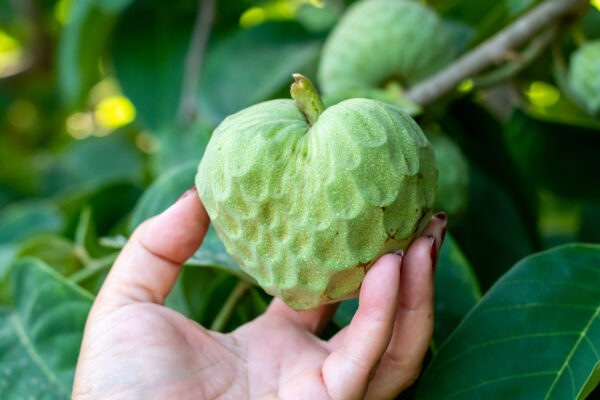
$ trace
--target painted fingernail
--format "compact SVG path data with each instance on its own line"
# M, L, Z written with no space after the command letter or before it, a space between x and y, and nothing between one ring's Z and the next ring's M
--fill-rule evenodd
M442 228L441 239L442 244L444 240L446 234L447 228L445 225L443 229Z
M436 241L435 236L431 235L427 237L430 239L431 243L431 256L432 268L434 273L437 267L437 254Z
M189 189L180 196L176 202L176 203L185 198L189 196L197 191L196 187L195 186Z
M441 212L437 213L433 216L443 222L445 222L447 219L447 214L446 216L445 212Z

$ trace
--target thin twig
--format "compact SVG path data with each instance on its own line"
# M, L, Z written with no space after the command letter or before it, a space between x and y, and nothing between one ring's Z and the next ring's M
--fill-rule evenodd
M555 22L588 6L590 0L547 0L486 41L467 53L439 72L408 90L405 95L409 99L423 106L431 103L453 90L464 80L473 77L486 68L496 63L499 57L521 45L527 41L544 27Z
M189 124L195 120L197 111L197 88L202 67L205 52L214 18L215 10L215 0L200 0L193 32L185 62L185 71L182 83L181 101L179 111L179 118L182 123Z
M519 58L502 66L497 69L485 74L474 78L473 88L485 88L493 86L516 75L537 59L556 37L560 28L556 25L551 25L547 30L533 40L526 49L519 54Z
M246 293L251 287L250 283L243 281L239 281L232 291L229 295L226 301L211 325L210 329L217 332L221 332L224 330L234 311L236 306Z

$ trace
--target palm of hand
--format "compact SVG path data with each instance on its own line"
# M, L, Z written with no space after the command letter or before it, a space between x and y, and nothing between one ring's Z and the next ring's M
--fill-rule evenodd
M95 377L102 387L109 389L102 395L107 397L175 399L198 398L214 399L220 396L235 399L264 397L278 392L277 382L285 379L287 375L304 370L319 370L328 353L325 343L301 327L280 317L267 318L262 317L243 327L231 336L208 331L195 322L168 308L154 304L134 304L111 312L103 316L102 326L119 328L105 331L95 330L88 333L98 347L106 350L88 361L94 365L111 365L110 370L98 371L92 367L91 370L104 375Z
M197 197L192 196L177 203L164 213L142 225L132 237L113 267L88 317L74 384L73 398L213 399L217 398L236 399L317 399L392 398L416 378L431 336L433 287L432 250L437 253L443 234L444 219L434 217L425 231L426 236L416 240L403 258L395 255L383 256L369 271L361 289L359 308L350 325L326 342L315 336L329 320L336 308L332 304L311 311L295 312L275 298L264 315L228 334L212 332L163 305L185 259L189 258L200 244L206 230L208 219Z

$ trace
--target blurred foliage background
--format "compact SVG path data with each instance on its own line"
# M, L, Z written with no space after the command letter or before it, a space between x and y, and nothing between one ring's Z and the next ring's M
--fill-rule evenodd
M250 0L203 2L192 0L0 0L0 283L0 398L46 393L47 398L67 398L87 309L124 240L141 221L163 210L193 184L193 175L214 127L228 115L260 101L287 96L292 73L301 72L319 85L316 74L324 41L352 1ZM440 268L445 284L466 285L465 291L439 289L439 321L435 336L441 344L477 300L517 261L533 253L570 242L600 242L600 118L568 86L573 54L587 43L600 39L600 2L593 0L581 18L562 27L556 39L531 57L515 53L499 55L499 61L513 65L515 71L494 77L495 66L480 78L466 79L456 90L414 116L434 141L450 142L450 151L438 156L450 176L449 199L451 244L445 245ZM200 251L189 262L167 304L206 325L226 332L261 313L270 298L252 284L226 253L212 230ZM463 50L468 51L541 2L534 0L431 0L426 2L455 26ZM327 332L331 334L349 321L356 304L344 303ZM28 346L21 347L15 317L45 366L29 358ZM51 327L35 319L41 309L54 317ZM52 352L62 352L58 363ZM65 309L64 301L78 306Z

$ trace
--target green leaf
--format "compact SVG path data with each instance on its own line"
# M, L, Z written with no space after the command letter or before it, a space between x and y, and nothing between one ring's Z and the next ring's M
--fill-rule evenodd
M157 139L159 143L158 151L153 155L152 162L153 171L158 175L175 168L184 164L192 163L199 164L201 160L213 130L213 127L201 121L198 121L188 127L182 124L176 124L165 129L157 134Z
M600 359L600 304L600 245L573 244L557 248L525 258L518 263L494 285L439 350L422 377L418 388L417 399L476 399L503 398L576 399L598 379L597 365Z
M101 185L105 182L120 180L130 180L134 182L140 182L144 173L144 165L141 152L122 136L123 132L116 132L107 137L93 137L73 142L61 156L60 163L70 177L72 185L91 184Z
M523 205L517 202L512 194L506 188L476 165L472 164L469 169L469 195L468 206L458 224L454 226L452 232L472 265L484 291L492 285L510 266L520 259L533 252L534 246L527 231L528 227L520 212ZM481 225L485 220L485 226Z
M167 304L171 307L183 313L188 317L208 327L227 298L229 292L233 289L238 279L228 273L210 268L195 268L186 266L183 269L179 278L179 287L176 292L169 295Z
M130 182L115 181L113 182L94 182L69 189L57 194L54 198L67 217L67 232L69 237L74 237L76 228L80 220L81 210L89 206L92 212L94 225L99 236L121 233L120 229L114 233L114 228L119 225L135 205L142 191L140 187Z
M341 328L349 324L358 308L358 297L353 299L345 300L341 302L333 317L333 321Z
M15 203L6 207L0 212L0 244L3 243L17 242L35 234L59 232L63 230L65 222L64 216L58 208L52 202L41 200L28 200L23 202Z
M435 299L434 330L431 348L436 349L447 339L465 316L481 298L481 290L476 277L468 261L451 235L447 234L441 249L435 279Z
M503 135L504 126L499 119L477 103L463 99L452 104L442 121L443 131L456 141L469 161L469 195L467 208L459 221L450 220L454 234L478 274L483 288L489 287L507 268L539 246L539 240L537 232L537 194L532 184L523 180L513 162L504 142ZM479 221L486 220L489 225L489 229L482 230ZM490 279L482 277L481 272L491 271ZM488 254L495 254L491 260Z
M50 399L66 399L70 397L76 363L86 318L93 300L92 296L65 280L41 261L30 258L15 263L12 274L12 285L14 296L14 310L0 310L0 387L2 398L8 400L25 398Z
M18 258L28 256L37 258L41 260L60 274L66 277L81 268L81 264L76 253L76 248L73 242L59 235L47 234L43 235L38 235L28 239L19 246Z
M99 65L100 57L120 12L126 8L133 0L80 0L71 2L68 20L60 36L58 52L58 72L60 88L68 104L73 106L82 101L87 94L89 89L97 82L100 77Z
M542 121L529 116L520 110L515 110L504 132L505 143L522 176L538 188L548 189L560 195L572 198L589 199L596 200L600 199L600 185L593 183L598 182L597 173L600 169L600 159L597 154L600 147L600 131Z
M534 4L540 0L505 0L506 6L508 8L509 14L512 18L517 15L520 14L529 8Z
M470 42L471 46L475 45L499 30L510 20L510 16L507 4L508 0L504 1L490 0L462 0L458 1L437 1L435 6L442 15L450 20L459 22L465 24L474 28L475 34L471 35Z
M4 306L12 303L12 291L9 280L10 274L10 270L17 255L18 246L14 244L2 244L0 247L0 306Z
M585 399L597 388L600 383L600 363L597 363L595 367L588 378L585 385L580 392L576 400L581 400Z
M227 116L256 103L266 100L275 95L277 91L288 87L292 82L291 73L302 72L306 75L313 70L322 44L320 39L307 33L297 22L268 22L247 29L241 30L219 40L209 48L199 88L200 114L216 125Z
M155 133L174 122L180 102L185 60L194 21L194 9L182 13L177 5L167 5L157 2L137 1L123 14L116 28L112 48L113 62L116 76L125 95L133 102L140 120Z
M195 185L194 180L198 164L196 161L190 161L179 166L172 168L160 176L149 186L141 197L133 210L130 222L130 233L140 224L147 219L159 214L173 204L182 194Z

